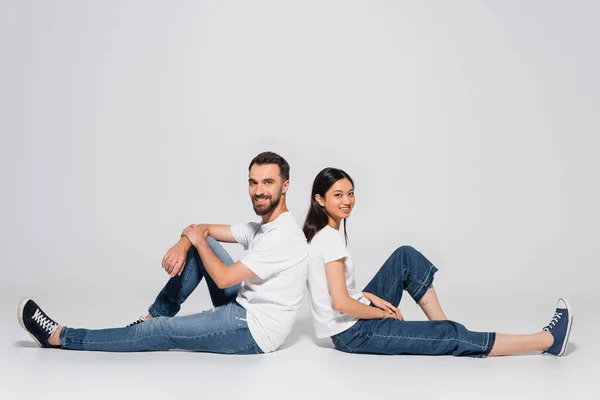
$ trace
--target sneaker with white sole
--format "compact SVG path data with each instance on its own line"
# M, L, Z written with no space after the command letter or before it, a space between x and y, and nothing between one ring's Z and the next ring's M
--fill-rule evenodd
M20 324L31 336L38 345L45 348L59 348L60 346L51 345L48 341L49 339L59 326L59 324L47 316L35 302L28 298L23 298L18 307L17 316Z
M549 353L561 357L566 351L568 342L573 320L573 310L568 300L564 298L560 298L557 303L555 314L549 324L542 329L553 335L554 339L554 344L546 351L543 353Z
M144 322L147 321L146 317L144 316L140 316L137 320L127 325L126 327L130 327Z

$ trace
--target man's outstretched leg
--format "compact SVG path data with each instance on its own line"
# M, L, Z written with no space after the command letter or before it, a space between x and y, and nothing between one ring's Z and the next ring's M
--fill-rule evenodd
M240 288L240 284L224 289L219 289L207 272L195 247L191 247L187 253L186 262L181 275L177 275L171 278L160 292L155 301L148 309L149 313L145 319L161 316L173 317L178 313L183 303L205 277L213 305L216 307L226 304L235 298ZM216 256L228 266L232 265L233 261L230 256L220 243L208 236L207 240Z
M19 305L18 316L20 324L40 346L77 350L117 352L156 351L173 349L232 354L258 354L262 352L248 329L246 310L234 301L209 311L182 317L159 317L135 326L109 329L77 329L61 326L45 314L32 299L23 299Z

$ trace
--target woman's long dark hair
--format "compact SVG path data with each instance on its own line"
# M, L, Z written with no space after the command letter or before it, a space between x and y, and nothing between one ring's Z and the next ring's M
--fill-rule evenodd
M319 172L314 181L311 193L310 205L303 227L303 231L309 244L315 235L328 224L328 216L324 208L316 201L315 197L318 193L324 199L326 193L338 180L346 178L354 185L352 178L344 171L336 168L328 167ZM346 219L344 219L344 232L346 244L348 240L346 228Z

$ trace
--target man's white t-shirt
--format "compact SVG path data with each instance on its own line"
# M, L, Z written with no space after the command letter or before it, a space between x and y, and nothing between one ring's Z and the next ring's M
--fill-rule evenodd
M333 306L333 301L329 291L325 268L326 263L344 258L344 270L347 289L349 296L362 303L369 305L370 303L355 286L354 271L354 265L345 245L345 241L341 233L330 226L326 226L315 235L309 245L308 270L308 286L310 303L316 337L320 338L329 337L344 331L354 325L359 319L337 311Z
M231 232L235 240L249 251L240 261L257 275L243 282L236 300L247 312L247 321L250 332L259 347L265 353L274 351L282 344L291 331L295 319L302 302L307 276L307 266L308 246L303 232L290 212L285 212L271 222L264 224L254 222L231 226Z

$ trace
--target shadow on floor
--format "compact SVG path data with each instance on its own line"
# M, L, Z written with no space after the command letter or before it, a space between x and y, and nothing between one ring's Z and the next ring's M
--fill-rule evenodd
M299 342L302 337L307 337L317 346L323 348L334 348L332 341L329 339L320 339L316 338L314 332L311 317L309 316L304 316L302 317L298 317L290 334L280 349L283 350L293 346Z
M567 356L572 354L572 353L577 351L579 348L579 346L575 343L568 343L566 352L565 353L563 356Z
M14 342L14 347L25 348L37 348L41 347L39 346L32 340L30 341L18 341Z

